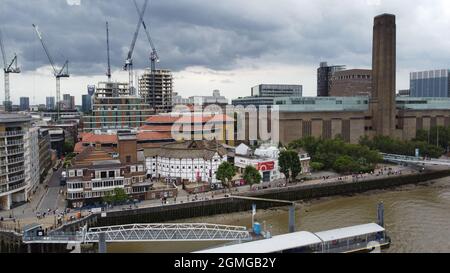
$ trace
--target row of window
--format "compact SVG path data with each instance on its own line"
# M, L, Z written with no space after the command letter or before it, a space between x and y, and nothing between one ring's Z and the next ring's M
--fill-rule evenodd
M123 180L112 180L110 181L105 181L93 182L92 184L94 189L95 188L112 187L116 187L125 185Z

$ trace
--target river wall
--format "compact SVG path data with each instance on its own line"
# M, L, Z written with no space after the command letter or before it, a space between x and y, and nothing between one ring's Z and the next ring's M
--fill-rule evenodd
M258 209L265 209L286 206L286 204L269 201L260 201L244 200L232 197L233 198L224 198L154 207L120 211L115 211L107 212L105 218L98 214L94 214L80 220L62 226L56 231L65 231L70 232L77 231L82 227L86 225L90 227L100 226L121 225L139 223L156 223L169 222L198 217L202 217L246 211L250 211L253 203L257 204ZM282 188L274 188L261 191L242 194L236 196L253 197L271 199L295 201L303 200L305 201L318 198L341 195L361 193L373 190L386 189L412 184L417 184L434 180L450 176L450 170L437 171L391 177L373 180L364 180L357 182L348 182L326 183L314 185L299 185ZM21 242L21 235L16 233L0 230L0 253L16 252L27 252L28 250Z
M174 221L192 218L247 211L251 210L252 203L256 203L259 209L265 209L277 207L286 206L286 204L274 202L243 200L236 198L222 198L217 199L179 204L113 212L108 212L106 217L98 217L94 225L101 226L120 225L138 223L157 223ZM255 192L240 194L241 196L293 201L306 200L339 195L345 195L365 192L373 190L386 189L411 184L416 184L441 178L450 176L450 170L444 170L442 171L426 172L422 173L391 177L373 180L364 180L357 182L345 182L327 183L315 185L300 185L283 188L276 188Z

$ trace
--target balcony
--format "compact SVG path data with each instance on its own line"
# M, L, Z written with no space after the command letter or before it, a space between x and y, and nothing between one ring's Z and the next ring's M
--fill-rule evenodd
M25 182L12 186L7 185L1 185L0 188L0 194L4 193L9 192L23 188L27 187Z
M0 133L0 137L13 137L24 136L25 132L23 131L9 131L5 132L2 132Z
M0 156L6 157L4 156L10 156L19 154L23 154L24 153L24 149L20 148L22 149L17 149L9 150L5 152L6 151L2 151L0 152Z
M5 166L13 164L21 163L24 162L24 158L23 157L19 157L21 158L17 158L8 160L1 160L0 162L0 166Z
M17 175L19 176L10 177L9 181L7 182L12 183L18 182L25 179L25 176L23 175Z

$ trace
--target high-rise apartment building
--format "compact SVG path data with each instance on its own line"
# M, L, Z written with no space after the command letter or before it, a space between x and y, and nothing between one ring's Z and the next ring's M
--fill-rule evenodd
M450 97L450 69L442 69L440 70L434 70L428 71L414 72L410 73L410 96L415 97Z
M29 111L30 108L29 97L20 97L20 105L19 107L20 111Z
M320 97L326 97L330 96L331 80L335 72L340 71L345 69L345 66L340 65L338 66L328 66L328 62L321 62L319 67L317 71L317 96Z
M70 95L71 94L64 94L63 97L63 103L62 101L63 107L61 108L67 110L71 110L75 109L75 97Z
M170 112L172 109L173 81L173 77L170 70L162 69L154 71L154 76L150 69L146 69L144 74L139 78L139 91L140 95L145 101L152 109L155 113L161 113Z
M30 127L31 118L25 115L13 114L0 114L0 209L7 210L11 208L14 203L26 202L30 191L30 185L34 185L28 180L29 176L26 172L27 164L30 164L31 156L35 155L34 151L29 150L34 142L34 132L31 132Z
M46 97L46 110L55 110L55 97Z

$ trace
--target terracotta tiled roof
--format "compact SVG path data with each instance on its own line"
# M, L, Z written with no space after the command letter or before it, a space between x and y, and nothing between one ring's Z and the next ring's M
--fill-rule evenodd
M171 132L172 128L172 126L170 125L160 125L162 126L154 125L145 125L139 128L142 131L162 132Z
M172 135L171 132L141 132L137 134L137 140L161 140L172 139Z
M83 143L118 143L117 135L98 135L90 133L85 135L84 136L82 140Z

